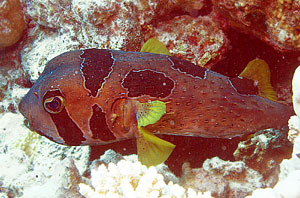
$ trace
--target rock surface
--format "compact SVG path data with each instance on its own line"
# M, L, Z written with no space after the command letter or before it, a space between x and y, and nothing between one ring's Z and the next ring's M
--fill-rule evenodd
M26 27L26 25L23 14L22 8L20 4L19 0L4 0L0 2L0 48L2 48L10 46L16 43L21 37L23 32Z

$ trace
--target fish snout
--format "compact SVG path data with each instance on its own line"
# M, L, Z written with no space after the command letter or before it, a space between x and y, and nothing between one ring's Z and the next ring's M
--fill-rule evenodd
M55 142L59 143L63 143L63 141L60 137L57 131L57 129L51 118L51 116L45 111L43 107L39 102L39 100L38 95L30 91L23 97L19 104L19 110L21 114L25 117L24 124L27 127L31 130L36 132L43 136L44 136Z
M34 130L34 128L32 126L32 121L35 120L35 116L37 116L35 112L37 112L34 110L38 107L36 106L40 103L38 103L38 99L35 95L31 94L31 91L29 91L21 100L18 107L19 111L24 117L25 118L24 122L25 126L32 130Z
M29 109L28 106L28 101L29 103L28 95L25 95L21 100L18 106L19 111L27 120L28 116Z

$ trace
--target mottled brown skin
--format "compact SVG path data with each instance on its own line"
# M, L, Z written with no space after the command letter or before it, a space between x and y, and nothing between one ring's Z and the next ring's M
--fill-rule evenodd
M44 71L36 83L22 100L19 107L21 113L27 118L30 128L58 143L70 145L87 145L104 144L138 136L136 113L138 103L159 100L165 102L167 106L167 113L156 123L145 127L151 132L159 134L167 134L227 138L244 135L261 129L272 128L286 125L289 117L292 113L288 107L252 94L246 94L244 89L243 94L233 86L229 78L209 70L204 69L189 62L165 55L146 53L90 49L88 50L81 50L65 53L55 58L48 63ZM47 112L43 106L44 98L59 92L65 100L65 106L62 112L54 115ZM100 75L105 74L101 78L97 78L99 71L103 66Z

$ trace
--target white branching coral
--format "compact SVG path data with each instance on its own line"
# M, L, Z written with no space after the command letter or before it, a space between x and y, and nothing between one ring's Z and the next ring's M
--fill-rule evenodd
M296 114L296 115L300 117L300 65L295 71L292 82L293 99L293 104L294 110Z
M155 167L152 166L148 168L137 161L133 162L126 160L122 160L117 163L118 164L110 163L107 166L103 164L91 170L91 178L89 182L79 184L79 192L84 196L88 198L111 197L132 197L130 198L139 197L166 197L164 198L173 197L193 197L210 198L211 196L209 192L202 193L200 192L196 192L191 189L185 189L179 185L169 181L167 185L164 180L164 176L157 171Z

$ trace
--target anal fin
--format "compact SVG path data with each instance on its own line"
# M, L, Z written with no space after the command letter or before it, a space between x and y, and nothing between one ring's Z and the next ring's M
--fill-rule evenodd
M137 148L138 158L140 162L148 167L151 166L155 166L167 160L170 155L175 147L175 145L167 141L161 139L157 137L143 127L138 127L140 136L137 139Z

